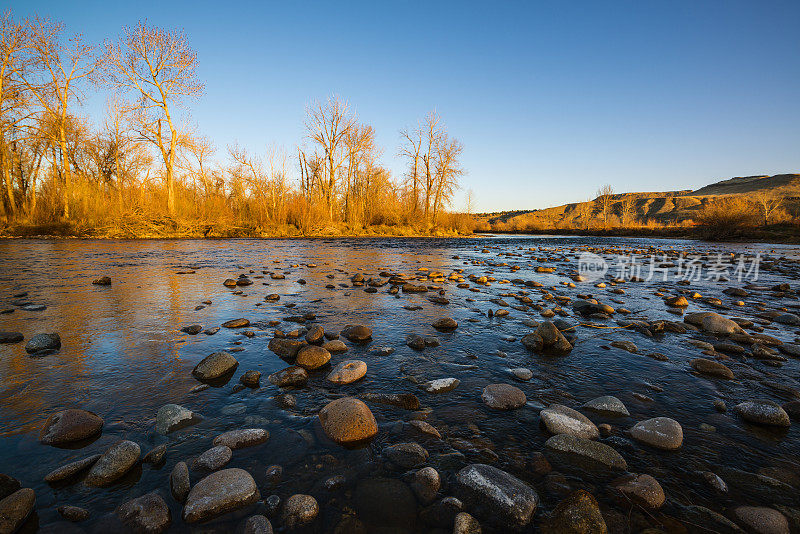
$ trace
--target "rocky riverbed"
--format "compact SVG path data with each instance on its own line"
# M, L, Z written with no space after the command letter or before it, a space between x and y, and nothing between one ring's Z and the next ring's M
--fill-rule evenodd
M0 251L0 532L204 532L469 533L534 532L567 533L800 532L800 251L774 245L715 245L675 240L498 237L475 239L140 241L5 241ZM580 268L589 253L613 266L599 278ZM642 269L613 268L630 257L640 257ZM751 267L760 253L757 280Z

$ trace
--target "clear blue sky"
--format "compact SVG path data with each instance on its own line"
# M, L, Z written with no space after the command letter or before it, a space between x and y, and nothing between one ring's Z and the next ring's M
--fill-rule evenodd
M64 21L69 32L80 32L92 42L117 37L121 28L145 17L150 24L185 30L198 54L206 94L192 106L192 118L221 148L236 140L253 151L274 143L292 150L302 138L305 104L335 93L347 99L365 122L372 123L385 150L384 161L397 176L404 168L397 156L398 131L435 108L465 147L463 189L473 189L478 211L535 208L589 198L601 184L610 183L617 191L645 191L693 188L730 176L800 172L800 1L767 1L495 2L185 2L83 2L12 0L10 6L17 17L36 13ZM96 115L103 104L89 97L82 113ZM463 207L460 194L454 207Z

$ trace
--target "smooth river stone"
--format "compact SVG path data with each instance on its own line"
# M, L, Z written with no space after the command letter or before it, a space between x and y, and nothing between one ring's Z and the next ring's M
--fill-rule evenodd
M159 534L165 532L171 524L172 520L171 512L165 500L155 492L152 492L126 502L119 506L115 512L119 519L135 533Z
M779 405L771 401L765 400L751 400L736 405L734 409L745 421L756 424L783 427L789 427L791 423L789 416L785 410Z
M190 491L187 497L182 516L187 523L194 523L208 520L221 515L253 504L260 499L260 494L255 482L252 477L247 471L237 468L229 468L210 474L198 482Z
M630 414L622 401L616 397L612 396L603 396L590 400L583 405L583 409L587 409L601 414L608 415L629 416Z
M429 381L422 384L421 386L427 393L442 393L450 391L456 388L461 382L456 378L442 378Z
M78 460L62 466L48 473L44 478L46 482L51 483L65 480L88 468L93 465L101 456L99 453L80 460Z
M192 371L192 375L199 380L212 380L225 375L235 370L239 363L232 355L226 352L215 352L206 357L198 363Z
M359 380L364 377L367 371L367 364L360 360L345 360L336 365L328 375L327 380L335 384L344 385L352 383Z
M551 437L545 443L545 448L555 452L563 453L577 457L595 464L599 464L612 469L627 470L627 464L624 458L615 450L611 447L602 443L566 434L560 434Z
M104 423L102 418L91 412L80 409L67 409L51 415L46 421L40 433L40 440L43 444L55 446L63 446L75 442L90 438L100 433Z
M331 353L321 346L313 345L305 345L298 351L295 364L301 366L308 370L313 370L327 365L331 357Z
M681 425L676 421L670 418L664 417L658 417L642 421L633 426L630 430L632 437L638 441L663 450L676 450L682 446L683 434Z
M558 404L554 404L543 410L539 413L542 424L553 434L567 434L588 439L596 439L599 435L598 428L584 415L568 407Z
M535 490L522 481L510 474L497 468L484 464L471 464L459 471L456 477L458 487L457 494L467 502L476 505L487 507L493 515L509 526L516 528L523 527L529 524L535 512L539 502L539 498Z
M87 475L85 483L89 486L93 486L100 487L107 486L125 475L129 470L135 466L139 459L141 451L139 445L134 442L125 440L118 442L107 449L92 467Z
M223 445L228 447L233 450L254 446L265 442L269 439L270 435L267 430L258 428L247 429L233 430L219 435L213 441L213 445L218 446Z
M0 532L5 533L13 533L19 530L33 510L36 500L34 491L29 488L23 488L0 500Z
M161 407L158 411L156 417L156 432L164 435L186 427L199 421L199 418L190 410L182 406L175 404L168 404Z
M515 386L499 383L501 384L488 384L483 390L481 398L486 405L493 409L508 410L518 408L524 405L527 399L523 391Z
M357 445L370 439L377 434L377 424L373 415L369 408L361 401L352 397L346 397L332 401L319 412L319 419L323 429L328 437L338 444L346 446Z

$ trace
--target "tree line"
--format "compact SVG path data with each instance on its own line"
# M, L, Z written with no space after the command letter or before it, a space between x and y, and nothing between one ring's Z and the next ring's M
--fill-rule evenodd
M407 172L396 178L381 162L382 151L372 126L362 122L346 101L337 96L307 105L304 138L292 149L270 147L258 154L235 144L220 148L190 121L191 106L204 92L204 82L198 78L198 58L184 33L153 27L144 22L123 29L121 35L98 44L87 43L80 34L68 35L63 23L38 17L17 21L8 10L0 18L0 172L3 184L2 217L6 224L79 224L99 228L131 227L172 228L183 225L205 228L205 233L220 228L263 231L287 225L304 233L326 226L356 228L380 225L411 227L421 231L458 226L461 231L468 222L447 212L465 169L461 167L462 144L451 136L437 112L430 112L413 127L400 130L397 153L407 164ZM82 101L90 91L107 96L103 121L94 122L81 114Z

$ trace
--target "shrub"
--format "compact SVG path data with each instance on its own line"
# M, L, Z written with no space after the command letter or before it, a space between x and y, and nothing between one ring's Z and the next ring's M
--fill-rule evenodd
M723 197L709 201L699 212L695 220L699 225L700 234L704 239L719 240L740 236L747 230L756 227L760 222L758 206L744 197Z

